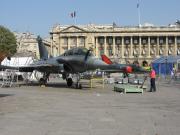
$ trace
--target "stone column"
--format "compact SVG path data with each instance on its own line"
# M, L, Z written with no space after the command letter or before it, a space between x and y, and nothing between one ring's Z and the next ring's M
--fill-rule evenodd
M150 47L150 37L148 37L148 57L151 57L150 52L151 48Z
M51 38L50 51L50 56L53 56L53 34L51 34Z
M122 37L122 41L121 50L121 58L124 58L124 37Z
M133 56L133 46L132 37L130 37L130 58L134 57Z
M156 57L159 57L159 36L157 36L157 40L156 51Z
M174 54L176 57L177 53L177 36L174 37L175 39L174 45L175 43L174 50Z
M97 47L99 47L98 42L98 37L95 37L95 56L98 57L98 52L99 48Z
M70 47L70 41L68 40L70 40L68 36L67 38L67 47L69 51Z
M166 36L166 40L165 49L165 56L168 56L168 47L169 49L168 44L168 36Z
M107 37L105 35L104 40L104 54L107 55Z
M113 37L113 57L115 57L115 37Z
M59 41L58 50L58 51L59 56L62 52L62 51L61 38L59 34L59 39L58 43Z
M84 47L89 49L88 45L87 44L87 37L84 37Z
M76 47L79 47L80 43L79 42L79 37L76 37Z
M141 52L142 54L142 47L141 36L139 36L139 57L142 57Z

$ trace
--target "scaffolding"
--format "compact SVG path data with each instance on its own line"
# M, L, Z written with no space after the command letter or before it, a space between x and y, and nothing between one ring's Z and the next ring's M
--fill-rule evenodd
M17 84L18 82L18 75L16 74L17 70L13 70L7 69L3 71L1 71L1 87L12 87L12 86Z
M23 78L23 80L29 79L32 74L33 73L28 73L28 74L23 72L19 72L19 70L11 69L7 69L3 71L1 71L0 77L1 81L0 84L1 84L0 86L3 87L11 87L17 85L19 86L20 83L18 82L19 78L19 76L22 76ZM30 64L34 61L34 58L32 57L12 57L11 60L9 60L6 58L3 60L1 64L7 66L13 67L17 67L26 66Z

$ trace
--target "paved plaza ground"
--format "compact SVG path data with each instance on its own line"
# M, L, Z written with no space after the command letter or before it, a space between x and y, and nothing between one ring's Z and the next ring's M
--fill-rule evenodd
M81 90L67 87L64 81L59 83L50 83L47 87L31 86L26 86L7 88L0 88L0 135L180 135L180 85L175 83L170 84L162 82L157 84L158 91L154 93L146 92L142 94L134 93L123 94L118 92L113 92L113 84L106 84L104 89L98 87L91 89L86 86Z

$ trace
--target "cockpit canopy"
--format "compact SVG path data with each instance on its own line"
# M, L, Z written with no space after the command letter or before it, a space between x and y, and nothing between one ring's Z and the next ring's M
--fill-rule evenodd
M90 50L89 50L85 48L75 48L70 50L69 50L64 53L63 56L67 56L76 55L81 55L86 56L88 52L88 56L93 56L93 55Z

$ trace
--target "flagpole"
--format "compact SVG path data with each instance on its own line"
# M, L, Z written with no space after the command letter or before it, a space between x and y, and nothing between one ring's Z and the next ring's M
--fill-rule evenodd
M74 13L74 22L76 26L76 23L77 19L76 21L77 16L77 12L75 10Z
M74 17L74 25L76 25L76 17Z
M138 12L138 19L139 27L141 27L141 19L140 6L140 0L138 0L138 6L137 4Z
M141 21L140 23L141 19L140 12L140 7L138 10L138 15L139 23L139 27L141 27Z

